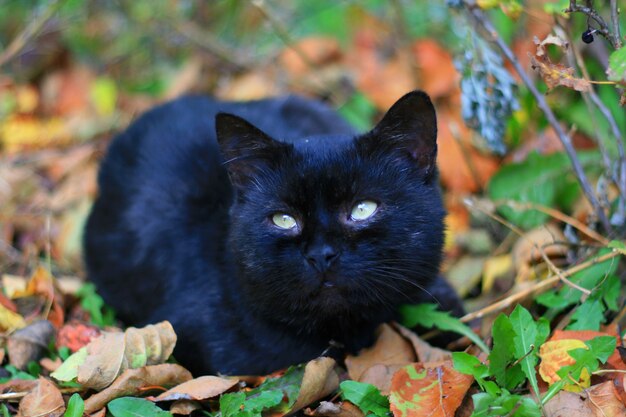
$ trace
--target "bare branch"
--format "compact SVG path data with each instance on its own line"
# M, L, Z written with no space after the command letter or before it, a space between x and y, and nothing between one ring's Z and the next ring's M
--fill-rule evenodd
M617 49L621 48L623 44L622 42L623 40L621 34L619 19L619 9L617 4L617 0L610 0L611 17L614 34L615 38L617 42Z

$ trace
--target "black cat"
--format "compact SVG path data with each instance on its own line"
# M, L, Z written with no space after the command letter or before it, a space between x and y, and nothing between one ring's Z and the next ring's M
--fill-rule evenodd
M127 324L141 325L168 319L180 337L174 356L195 373L262 374L319 356L333 339L352 352L370 343L376 325L395 319L398 305L409 302L438 302L447 310L459 310L458 298L438 274L442 251L444 213L436 173L436 114L429 98L421 92L412 92L401 98L372 131L359 136L334 112L318 102L294 96L246 103L221 102L201 97L185 97L161 106L143 115L114 140L100 170L99 180L100 192L86 226L85 249L88 277L96 283L101 294Z

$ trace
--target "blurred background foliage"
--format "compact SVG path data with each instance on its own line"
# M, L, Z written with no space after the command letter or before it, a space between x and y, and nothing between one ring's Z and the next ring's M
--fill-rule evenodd
M510 206L511 200L553 208L610 237L624 237L624 196L618 185L622 161L615 129L624 137L626 114L620 104L620 74L614 75L619 85L607 81L607 66L614 47L598 34L590 45L580 39L591 23L585 15L563 13L569 1L518 0L483 1L335 0L298 1L276 0L128 0L106 1L68 0L4 0L0 5L0 266L4 272L22 274L44 258L58 274L81 275L80 244L82 226L96 191L97 164L111 138L141 112L161 102L189 93L211 94L226 100L249 100L289 93L305 94L328 102L361 130L369 128L392 103L409 90L424 89L435 99L439 120L439 166L448 212L447 270L462 293L476 295L491 260L513 249L512 231L489 218L494 212L526 231L554 221L554 217L533 207ZM604 212L612 220L612 231L604 230L585 197L562 144L530 90L468 12L468 3L485 14L569 134ZM561 221L558 225L575 249L566 253L563 263L584 257L577 249L592 249L580 231ZM561 83L573 79L600 81L592 85L598 101ZM562 75L556 86L546 87L546 73L533 72L531 58L544 59L545 69ZM510 288L519 270L510 261L501 276L510 277L498 289ZM552 33L569 45L546 43L544 57L538 55L538 43ZM468 209L467 197L491 200L490 209ZM610 20L607 2L597 2L597 11Z

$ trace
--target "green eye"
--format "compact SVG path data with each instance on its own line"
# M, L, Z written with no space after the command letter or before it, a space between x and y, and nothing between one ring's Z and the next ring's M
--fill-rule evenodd
M272 216L272 221L278 228L286 230L294 229L297 225L295 218L287 214L283 213L277 213Z
M356 204L353 208L350 217L354 221L361 221L370 218L376 211L379 205L375 202L370 200L365 200Z

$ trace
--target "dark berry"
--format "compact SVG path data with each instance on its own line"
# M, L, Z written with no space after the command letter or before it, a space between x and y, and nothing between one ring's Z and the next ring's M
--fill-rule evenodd
M582 41L587 44L589 44L593 42L594 40L593 33L591 29L589 29L582 33Z

